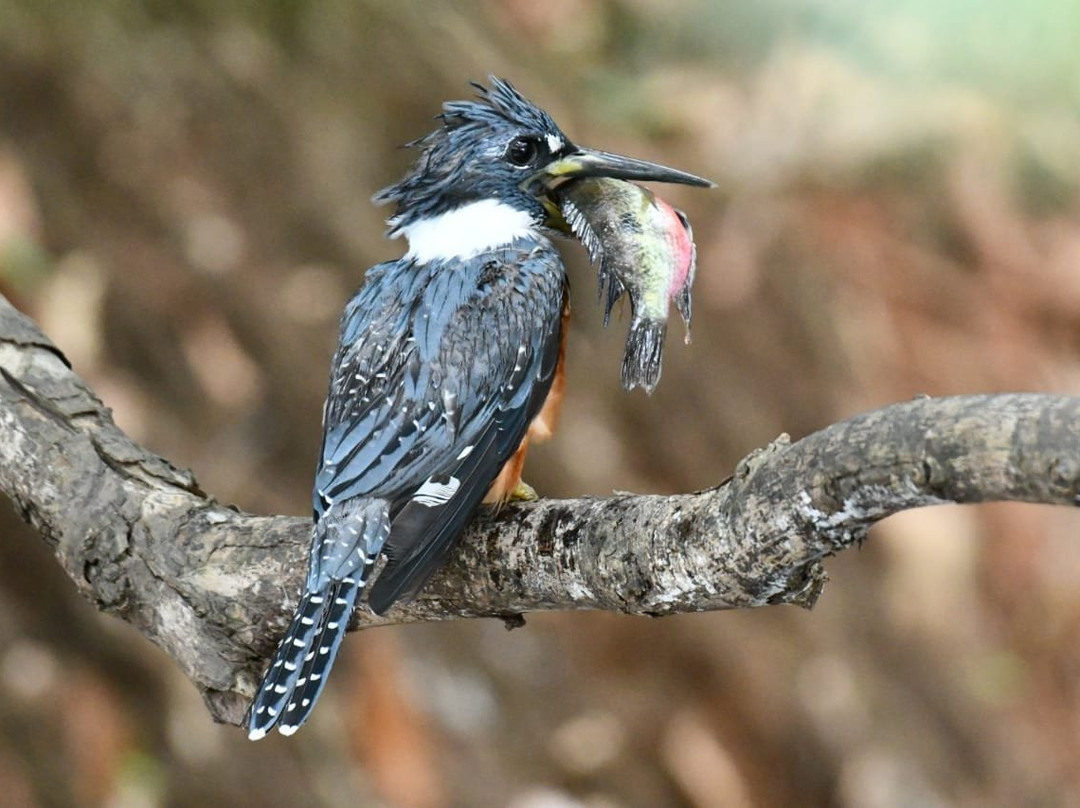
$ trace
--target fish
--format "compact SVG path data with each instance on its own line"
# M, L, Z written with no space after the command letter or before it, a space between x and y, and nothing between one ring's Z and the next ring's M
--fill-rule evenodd
M598 298L604 305L604 326L608 326L613 308L625 293L630 298L631 318L621 369L622 386L629 391L639 386L651 395L660 380L669 311L673 301L685 325L684 343L689 343L692 312L691 290L696 270L696 248L688 216L645 188L628 181L608 178L581 178L560 186L558 195L561 212L572 233L582 242L598 272Z

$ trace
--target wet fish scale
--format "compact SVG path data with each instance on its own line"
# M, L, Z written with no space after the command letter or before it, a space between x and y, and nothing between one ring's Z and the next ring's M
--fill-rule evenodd
M696 251L689 222L685 215L648 190L630 182L606 178L587 178L568 183L558 190L563 216L589 252L591 261L598 266L598 294L604 305L604 324L608 325L614 304L626 293L630 297L632 316L622 366L622 383L628 391L639 385L650 394L660 379L669 305L674 302L686 325L686 343L690 340L691 288L695 271Z

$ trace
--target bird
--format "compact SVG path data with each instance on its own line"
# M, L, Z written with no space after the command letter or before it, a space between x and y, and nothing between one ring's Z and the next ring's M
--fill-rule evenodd
M292 618L263 677L248 712L248 737L258 741L273 729L290 736L308 719L325 685L354 609L367 588L367 606L378 615L414 598L439 568L479 506L529 494L520 477L528 444L551 433L561 404L569 298L569 278L551 237L571 234L555 196L555 188L580 176L711 185L707 180L661 165L575 145L546 111L524 98L510 82L490 75L487 86L473 81L474 99L444 103L436 130L408 144L420 154L404 178L374 195L373 202L394 205L386 236L407 240L405 256L373 266L343 312L323 415L323 431L313 490L313 529L305 584ZM370 580L381 555L386 562L374 580Z

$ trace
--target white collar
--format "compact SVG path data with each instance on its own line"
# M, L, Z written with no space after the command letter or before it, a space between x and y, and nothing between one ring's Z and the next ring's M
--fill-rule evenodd
M406 258L425 263L441 259L468 258L488 250L508 244L517 238L536 234L535 226L530 215L496 199L486 199L466 204L453 210L402 227L401 232L410 244Z

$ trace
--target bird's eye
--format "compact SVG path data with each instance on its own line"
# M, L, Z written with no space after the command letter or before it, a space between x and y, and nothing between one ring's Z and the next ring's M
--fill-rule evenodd
M539 152L539 143L537 138L528 136L519 136L511 140L507 148L505 156L508 161L515 166L522 167L530 165L536 158Z

